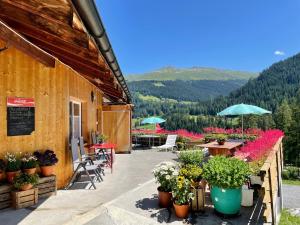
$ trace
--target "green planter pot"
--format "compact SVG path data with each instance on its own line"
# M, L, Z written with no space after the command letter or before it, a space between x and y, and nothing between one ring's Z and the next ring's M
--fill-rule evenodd
M239 213L240 208L241 208L242 192L241 188L229 189L225 189L217 187L212 187L211 192L211 197L216 211L223 214L229 215L233 215Z

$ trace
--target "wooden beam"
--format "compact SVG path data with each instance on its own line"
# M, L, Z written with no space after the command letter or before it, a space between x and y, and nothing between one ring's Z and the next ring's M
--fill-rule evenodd
M55 67L55 58L45 52L32 44L0 20L0 38L4 40L7 43L12 45L26 54L32 57L45 65L49 67Z
M72 55L68 52L62 49L58 48L47 42L44 42L38 39L35 39L31 37L27 38L33 43L42 48L48 52L52 55L58 58L63 61L66 59L65 61L67 61L71 64L67 64L70 66L75 65L73 64L79 65L92 71L96 74L99 74L97 75L99 79L104 80L110 81L111 80L111 76L105 72L107 71L107 70L104 65L91 61L87 59L82 59L82 58L72 54Z
M24 24L23 25L21 21L14 21L8 18L3 18L0 14L0 18L4 21L9 25L19 32L35 40L37 40L41 43L47 43L47 45L50 45L56 48L56 49L60 49L71 55L81 59L87 59L92 62L97 63L98 62L101 67L106 68L105 64L103 63L99 63L99 57L98 53L94 53L89 51L85 48L83 48L79 47L81 46L73 45L62 40L58 37L54 35L48 33L42 30L39 30L34 27Z
M26 9L37 12L38 14L45 15L62 23L71 22L72 8L72 7L71 3L67 0L14 0L1 0L9 3L21 8Z
M88 36L87 34L74 29L70 26L64 26L48 18L43 17L42 14L37 14L36 12L27 10L18 7L17 8L18 4L12 4L11 2L7 2L1 1L0 4L0 13L3 17L8 18L12 20L22 22L23 24L27 24L36 28L37 29L45 31L50 34L57 36L66 42L80 46L88 49Z

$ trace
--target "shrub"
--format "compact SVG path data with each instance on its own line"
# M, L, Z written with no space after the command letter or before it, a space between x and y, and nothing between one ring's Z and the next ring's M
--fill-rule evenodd
M176 170L176 166L174 163L170 162L162 162L154 168L153 173L157 183L159 184L159 190L162 191L166 192L170 192L172 188L172 180L173 176L177 176L178 175L178 171Z
M37 158L38 162L39 165L42 166L50 166L55 165L58 161L58 160L55 153L51 150L47 150L43 153L39 151L35 151L34 154L34 156Z
M211 159L206 163L204 164L203 169L203 176L212 186L216 186L222 188L238 188L242 186L246 182L247 178L250 174L249 166L246 162L239 160L235 158L227 158L223 156L216 156Z
M300 168L289 166L290 167L285 167L282 172L282 178L286 180L295 180L299 179L299 172Z
M204 155L202 151L184 151L179 153L179 160L183 165L187 165L190 164L199 166L203 161L204 157Z
M21 167L21 161L19 155L21 154L11 153L7 152L5 156L5 157L7 161L6 169L8 172L12 172L19 171Z
M25 169L31 169L36 167L38 163L37 160L37 158L33 155L30 153L26 153L21 159L22 164L22 168Z
M14 178L13 185L16 189L20 189L23 185L30 184L35 185L39 182L38 181L39 178L37 174L33 174L31 175L26 173L22 173L18 175Z

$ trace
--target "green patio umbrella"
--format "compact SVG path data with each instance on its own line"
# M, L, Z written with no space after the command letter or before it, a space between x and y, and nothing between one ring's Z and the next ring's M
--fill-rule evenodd
M229 107L218 113L217 115L222 116L237 116L241 115L242 117L242 138L243 136L243 115L248 115L252 114L257 115L270 114L273 112L264 109L257 106L244 104L238 104Z
M148 117L150 118L143 119L141 123L144 124L159 124L164 122L167 121L163 119L158 117Z

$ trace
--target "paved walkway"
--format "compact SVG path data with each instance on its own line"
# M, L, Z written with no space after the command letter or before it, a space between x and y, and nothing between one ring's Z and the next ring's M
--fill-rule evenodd
M299 216L300 218L300 186L294 185L284 185L282 186L283 198L283 206L284 208L288 208L290 213L293 215Z
M150 180L154 177L151 172L155 165L162 161L171 160L176 158L175 153L165 152L157 152L146 150L144 151L134 151L132 154L116 155L116 161L113 174L110 174L109 170L106 171L106 175L104 178L104 182L97 184L97 189L95 190L76 189L66 191L60 190L57 195L50 198L41 203L38 207L17 210L17 211L9 209L1 211L0 216L0 225L14 225L18 224L25 225L30 225L41 224L46 225L75 224L83 224L89 221L99 214L103 210L102 205ZM78 185L78 189L84 186Z

